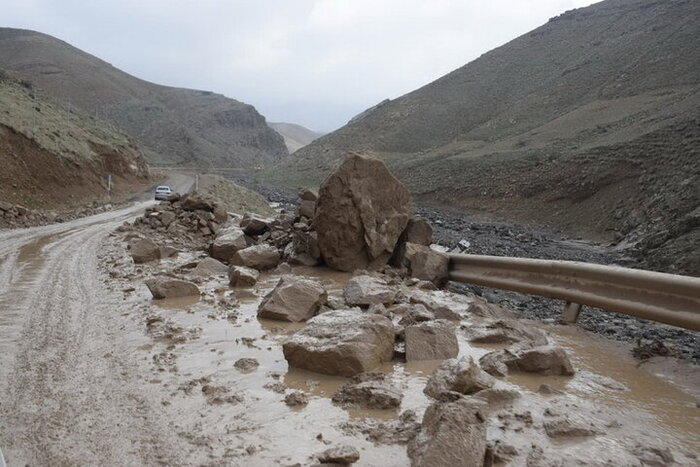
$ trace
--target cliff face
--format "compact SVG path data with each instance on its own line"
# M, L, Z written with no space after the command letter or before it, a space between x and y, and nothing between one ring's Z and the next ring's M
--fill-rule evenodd
M352 120L348 125L311 143L265 173L266 181L291 186L315 186L348 151L367 151L383 157L392 170L420 201L491 218L540 223L597 239L636 242L650 236L664 239L658 249L677 235L662 233L674 224L692 225L684 220L700 203L700 142L696 131L700 108L700 3L692 0L607 0L585 8L570 11L426 86L397 99L384 102ZM669 255L661 269L674 270L674 262ZM679 266L679 270L700 272L700 266L688 268Z
M63 104L51 99L0 71L0 180L0 201L23 205L32 208L51 208L61 206L72 206L98 200L105 200L107 175L112 175L115 198L123 197L150 184L149 173L143 154L131 139L108 124L75 110L69 110Z
M149 162L153 164L234 167L257 167L266 166L285 158L288 153L281 136L267 126L264 118L251 106L212 92L166 87L147 82L132 76L95 57L51 36L31 31L4 28L0 30L0 66L12 71L50 95L112 123L134 138L143 148Z

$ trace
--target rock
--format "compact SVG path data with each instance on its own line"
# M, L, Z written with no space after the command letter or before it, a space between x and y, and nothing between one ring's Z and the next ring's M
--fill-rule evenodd
M480 360L481 367L491 375L501 377L506 376L509 370L538 373L544 375L573 375L575 372L565 351L561 347L548 345L531 348L508 349L493 351L483 356Z
M487 388L474 394L474 397L484 400L490 406L505 404L513 401L521 396L520 392L514 389L496 388Z
M317 201L318 197L318 193L316 191L309 189L301 189L298 194L299 198L303 201L310 201L314 202Z
M289 256L289 261L295 264L299 264L307 266L314 266L319 265L322 261L321 254L318 246L317 233L313 231L295 230L293 236L291 247L291 253Z
M351 310L337 310L324 313L309 320L305 327L295 333L283 345L283 353L288 362L292 366L330 375L351 376L372 370L382 363L392 360L394 348L394 332L392 323L388 318L378 315L366 314Z
M177 217L175 213L171 211L165 211L160 214L159 219L162 224L167 227L174 221Z
M129 250L135 264L140 264L160 259L160 248L152 240L145 238L134 238L129 243Z
M200 296L200 289L192 282L182 280L163 277L157 277L146 281L147 286L151 292L154 298L158 299L191 296Z
M278 249L272 246L265 244L258 244L237 251L231 258L229 262L233 265L244 266L259 270L267 270L276 267L280 261L280 255Z
M228 228L221 229L214 240L209 247L209 252L210 256L220 261L229 262L234 254L238 251L243 249L247 246L244 232L240 229L236 227L226 227Z
M314 316L321 305L325 303L327 294L323 286L316 281L295 276L288 275L281 278L276 286L262 301L258 309L258 317L262 318L296 322L304 321Z
M293 391L285 396L285 404L291 407L303 406L308 404L308 398L306 394L300 391Z
M438 369L431 376L424 390L424 394L439 400L454 400L454 394L457 393L457 396L464 394L473 394L484 389L492 387L495 382L494 378L482 370L472 357L462 357L460 360L455 358L444 361Z
M368 306L380 303L387 305L393 303L397 295L398 291L395 287L389 286L384 280L366 275L353 276L348 282L344 292L344 296L347 303L352 306Z
M265 218L252 213L246 213L243 217L240 223L240 226L247 235L259 235L263 233L268 230L271 223L272 223L272 219Z
M420 245L429 246L433 243L433 230L430 224L423 218L415 216L415 217L410 218L404 231L401 238L403 242L416 244Z
M321 184L313 224L318 234L319 247L326 264L333 268L344 271L352 271L358 269L378 269L385 265L393 252L399 237L408 223L410 207L410 195L404 186L391 174L380 160L364 155L354 153L349 155L331 175Z
M164 246L160 248L160 254L161 258L168 258L177 256L180 252L179 250L171 246Z
M434 320L436 316L424 306L420 304L400 304L391 307L389 311L395 314L403 315L399 322L400 325L404 326L408 326L422 322Z
M241 358L234 363L234 367L240 371L244 373L249 373L258 369L259 363L255 358Z
M353 377L351 381L339 388L332 397L333 402L349 406L371 409L390 409L398 407L401 403L403 396L400 392L389 384L386 377L383 373L362 373Z
M544 395L564 394L564 392L560 390L556 389L551 386L547 384L541 384L538 389L537 393Z
M206 258L198 263L193 272L195 275L203 277L210 277L215 276L227 274L228 268L226 265L215 259L211 258Z
M273 272L276 274L284 275L285 274L291 274L292 272L292 268L288 263L284 262L282 262L275 268Z
M565 437L573 437L592 436L596 435L598 431L579 422L572 421L567 416L553 420L545 421L543 425L548 436L552 438Z
M494 343L513 343L528 342L539 347L548 343L545 333L541 330L534 327L525 325L515 320L499 320L488 325L484 328L473 333L470 342L491 344Z
M675 464L675 459L671 451L668 447L652 446L641 444L637 444L631 451L639 460L643 466L649 466L660 467Z
M313 219L316 205L315 201L306 200L302 200L302 201L299 207L299 216L305 217L309 219Z
M486 429L481 411L484 405L466 398L462 398L456 401L448 403L435 402L426 409L419 434L410 441L407 448L412 467L483 467L486 450Z
M527 372L533 372L545 375L573 375L575 372L571 363L566 353L563 348L556 346L541 346L522 351L516 360L508 365L509 368Z
M357 449L348 445L344 445L327 449L318 455L319 461L323 464L333 464L348 465L356 462L360 459L360 455Z
M229 285L233 287L251 287L255 285L259 277L259 272L254 269L242 266L232 266L228 269Z
M398 256L398 266L407 268L411 277L432 282L438 287L442 286L447 282L449 274L449 258L446 254L432 250L430 247L413 243L406 243L400 248L400 252Z
M409 326L405 328L405 337L406 361L446 359L456 357L459 351L459 347L455 333L454 326L448 322L443 320L437 320Z

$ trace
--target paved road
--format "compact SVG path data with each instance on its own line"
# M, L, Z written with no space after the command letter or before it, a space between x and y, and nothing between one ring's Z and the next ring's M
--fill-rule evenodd
M177 450L164 420L159 419L156 402L148 398L147 382L140 379L120 337L116 318L121 298L104 288L106 279L98 266L98 256L103 239L123 222L136 216L152 201L137 202L130 207L61 224L0 232L0 447L9 465L133 465L174 464ZM168 182L177 192L189 191L192 177L173 174Z

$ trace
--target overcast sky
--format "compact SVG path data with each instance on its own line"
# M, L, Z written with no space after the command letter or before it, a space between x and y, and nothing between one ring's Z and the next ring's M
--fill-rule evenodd
M593 0L110 0L0 0L2 26L28 28L54 35L138 77L161 84L210 90L253 104L268 120L299 123L312 129L328 131L343 125L352 116L386 98L394 98L421 86L534 28L566 10L593 4Z

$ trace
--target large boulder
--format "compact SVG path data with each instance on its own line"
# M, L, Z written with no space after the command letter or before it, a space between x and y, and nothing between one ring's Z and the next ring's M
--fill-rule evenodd
M483 467L487 447L485 418L482 412L485 404L464 397L454 402L446 403L436 402L426 409L419 434L410 441L407 448L412 467Z
M279 263L281 258L278 249L268 244L260 244L248 247L238 251L231 257L230 262L232 265L243 266L259 270L267 270L276 267Z
M419 279L433 282L436 286L442 286L447 282L449 274L449 257L445 254L434 250L428 246L408 242L402 245L399 249L397 264L402 267L406 267L411 276Z
M393 303L398 293L398 289L389 285L382 279L366 275L359 275L353 277L348 281L344 292L344 296L347 303L352 306L368 306L378 304L383 304L387 305Z
M576 373L565 350L559 346L549 345L534 347L526 347L496 350L486 354L480 358L479 362L484 370L494 376L502 377L507 375L508 370L537 373L545 375L562 375L570 376Z
M259 235L263 233L270 228L270 226L274 219L265 218L255 214L251 213L246 213L243 217L240 223L240 226L247 235Z
M156 243L149 239L145 238L134 238L128 243L130 252L133 259L134 263L139 264L160 259L161 255L160 249Z
M439 400L448 400L458 398L464 394L473 394L479 391L492 387L495 382L494 378L482 370L472 357L464 357L460 359L451 359L447 360L433 373L424 389L424 393L429 396Z
M247 247L246 239L244 233L239 227L229 226L219 231L216 237L209 247L210 256L218 260L226 262L230 261L231 257L238 251Z
M200 290L194 283L187 281L165 277L156 277L146 281L147 286L155 299L173 298L189 296L200 296Z
M309 320L305 327L295 333L283 345L283 352L286 359L291 366L326 374L350 377L360 373L369 371L392 359L394 350L394 331L392 323L388 318L374 314L367 314L352 310L337 310L323 313Z
M258 317L262 318L296 322L304 321L314 316L317 312L321 305L325 303L327 296L326 290L316 281L295 276L284 276L279 281L275 288L267 294L260 304L258 310Z
M407 361L448 359L456 357L459 352L459 345L455 333L454 325L447 321L441 320L424 322L406 327L404 332L406 356Z
M424 219L420 217L414 217L410 218L404 231L401 237L401 241L411 243L427 246L431 245L433 241L433 230L431 225Z
M354 153L349 155L331 175L321 185L315 211L313 224L318 234L319 247L326 264L335 269L346 271L352 271L356 269L376 269L385 265L392 254L399 238L407 225L410 214L410 195L404 186L390 173L381 160Z

